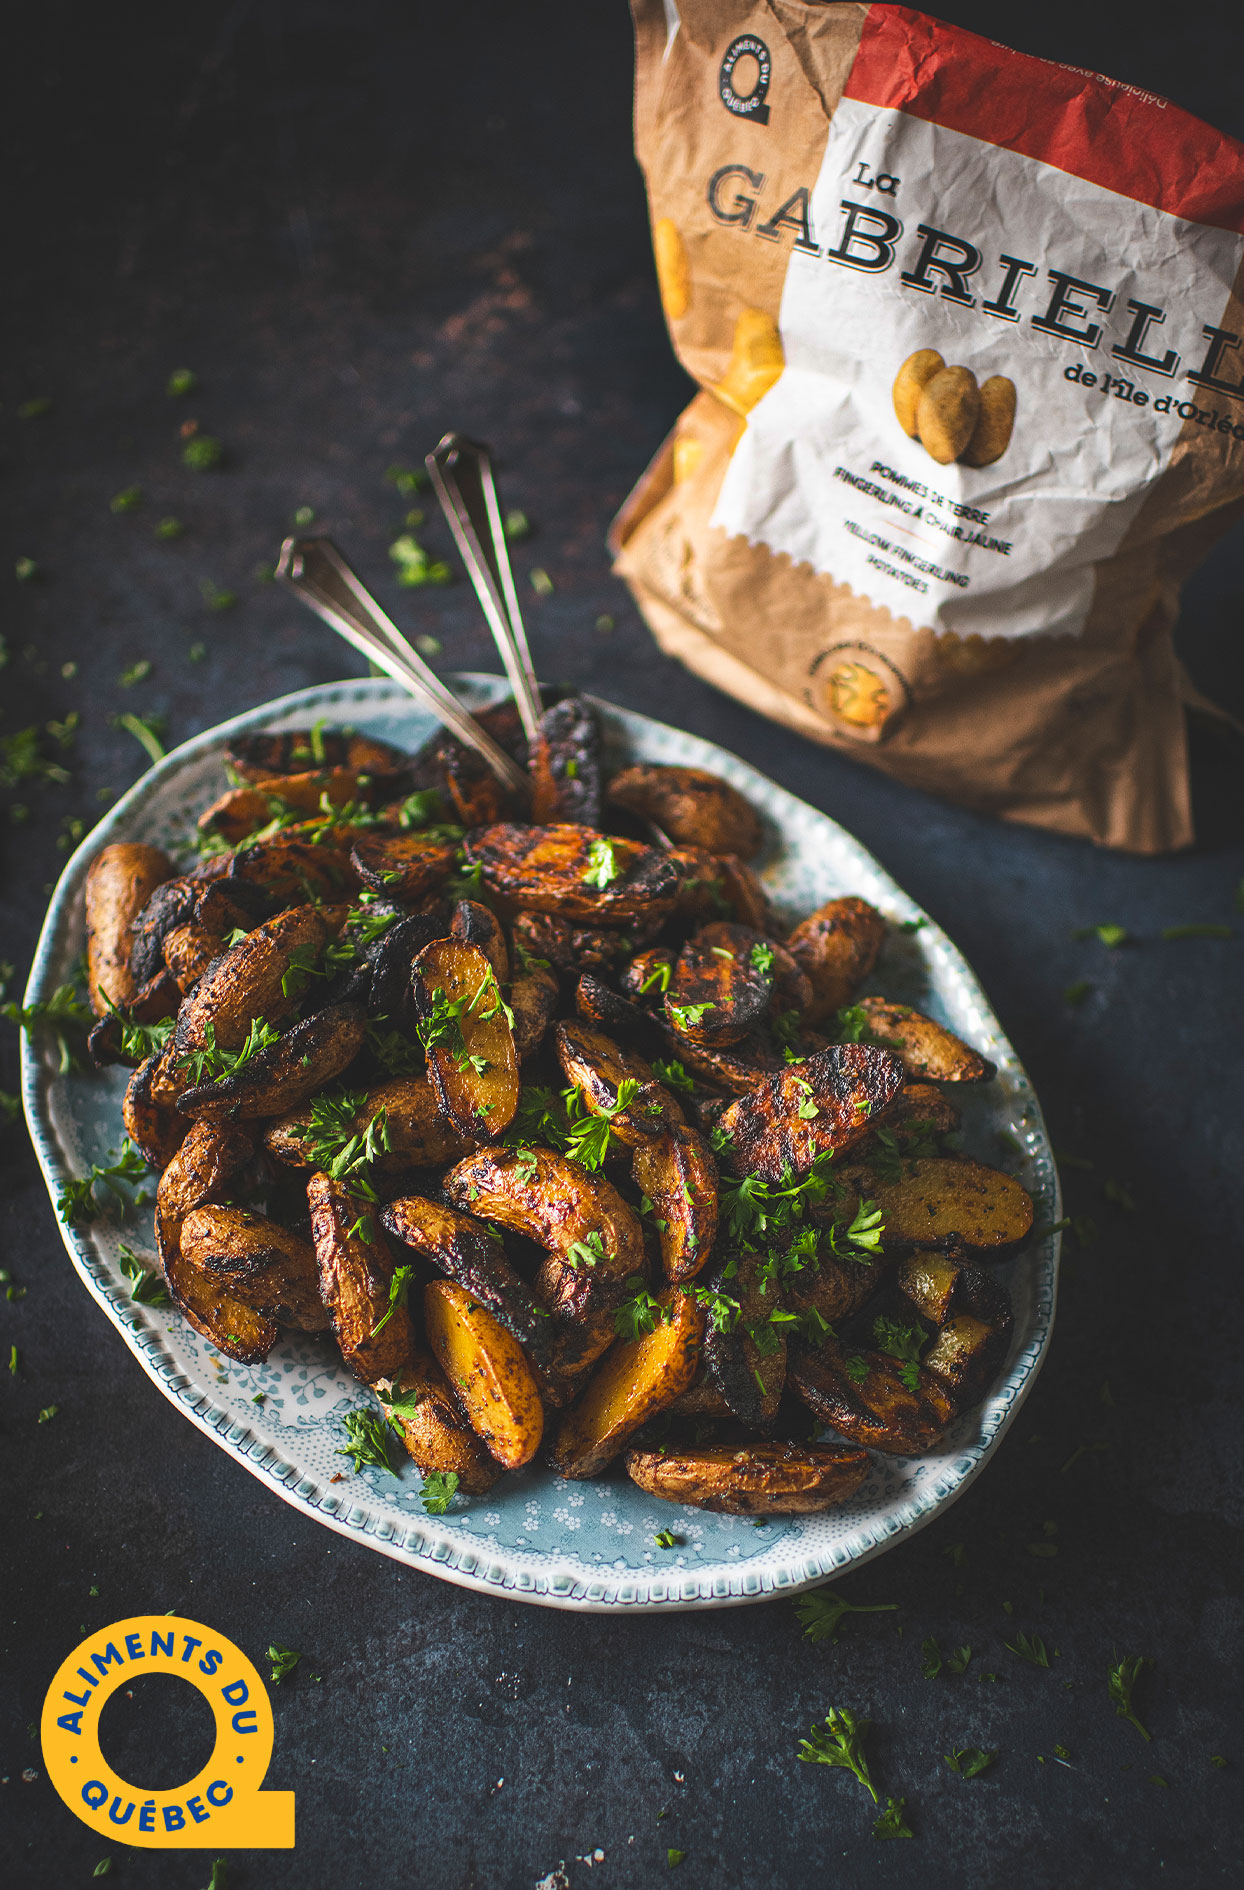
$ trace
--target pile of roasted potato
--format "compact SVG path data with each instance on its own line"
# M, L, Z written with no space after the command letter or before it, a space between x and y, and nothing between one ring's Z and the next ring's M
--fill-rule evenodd
M530 754L511 703L483 713L491 734L530 772L531 803L516 807L471 751L444 735L412 757L347 730L312 729L238 738L224 757L231 786L199 820L199 863L182 872L151 845L108 845L91 864L86 895L94 1057L134 1065L124 1102L125 1131L160 1177L154 1226L159 1260L174 1305L222 1354L245 1363L265 1359L283 1326L330 1334L422 1472L472 1495L541 1454L560 1476L594 1479L615 1460L651 1495L735 1514L804 1513L845 1501L865 1478L869 1449L906 1455L933 1450L949 1422L983 1396L1007 1352L1011 1306L987 1264L1030 1234L1032 1200L1014 1178L952 1152L955 1085L990 1080L992 1065L940 1025L905 1005L857 994L880 958L888 922L862 898L836 897L786 934L749 866L765 839L758 813L725 781L698 769L634 764L606 779L595 710L574 696L546 711L538 753Z

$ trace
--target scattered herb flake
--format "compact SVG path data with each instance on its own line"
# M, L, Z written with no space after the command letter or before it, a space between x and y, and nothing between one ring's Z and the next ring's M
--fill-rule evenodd
M272 1665L270 1677L273 1684L280 1684L291 1674L302 1658L302 1654L297 1651L282 1647L274 1643L267 1648L266 1657Z
M906 1800L902 1798L897 1799L890 1797L887 1801L886 1808L874 1822L872 1828L874 1838L883 1840L915 1837L914 1833L907 1823L904 1815Z
M189 368L179 368L171 372L166 383L166 394L171 397L182 397L196 390L199 384L197 374Z
M432 1471L425 1475L421 1492L421 1503L426 1514L433 1515L446 1513L452 1499L459 1487L459 1475L455 1472Z
M979 1748L952 1748L951 1752L942 1755L950 1770L965 1780L977 1777L994 1764L998 1755L997 1749L990 1750Z
M1022 1633L1017 1634L1016 1641L1003 1643L1007 1649L1030 1664L1038 1667L1049 1668L1050 1658L1044 1642L1039 1636Z
M1108 1693L1117 1715L1133 1726L1148 1743L1152 1736L1136 1715L1133 1702L1134 1689L1143 1669L1152 1664L1146 1657L1136 1656L1118 1657L1116 1652L1115 1664L1108 1669L1107 1678Z
M898 1604L852 1604L831 1587L815 1590L795 1599L794 1604L795 1611L803 1627L804 1638L814 1643L827 1639L832 1643L838 1639L841 1624L847 1615L858 1613L892 1612L897 1610Z
M863 1719L857 1720L850 1709L830 1709L823 1726L812 1726L807 1739L801 1740L798 1756L802 1762L816 1762L849 1770L871 1795L875 1804L880 1801L872 1779L862 1743L871 1723Z

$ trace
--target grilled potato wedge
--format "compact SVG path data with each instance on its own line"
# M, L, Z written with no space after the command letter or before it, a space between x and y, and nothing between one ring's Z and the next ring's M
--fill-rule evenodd
M237 777L250 784L312 768L347 769L355 773L378 777L401 774L410 766L407 757L390 745L359 733L321 729L247 733L231 738L225 757Z
M360 1005L346 1003L328 1007L288 1030L267 1048L259 1051L240 1067L218 1079L189 1088L178 1099L178 1109L184 1114L210 1121L243 1120L286 1113L331 1083L357 1056L366 1035L366 1014Z
M661 1044L655 1015L643 1006L620 995L602 980L589 973L582 973L575 987L575 1003L578 1014L587 1023L593 1025L620 1042L645 1041L655 1044Z
M678 845L694 845L718 854L734 854L746 860L756 856L764 842L761 818L746 799L718 775L693 767L640 764L623 769L609 783L608 800L655 824Z
M169 931L193 918L198 900L204 889L203 884L187 875L164 880L156 886L139 913L132 919L129 958L130 976L137 991L165 967L164 940Z
M670 1405L691 1386L698 1367L704 1320L693 1295L670 1289L660 1298L666 1316L638 1340L615 1343L597 1368L578 1401L563 1420L551 1453L553 1468L562 1476L581 1480L598 1474L620 1451L636 1430Z
M867 1017L867 1027L872 1037L883 1042L900 1056L908 1076L919 1081L976 1083L991 1080L996 1074L996 1065L981 1056L946 1028L908 1006L869 996L859 1002Z
M620 982L623 991L637 1003L647 1003L654 1011L659 1007L672 979L676 955L669 946L660 945L647 948L632 957L621 974Z
M873 1350L856 1351L828 1336L816 1350L796 1341L789 1348L787 1383L821 1422L828 1424L853 1443L889 1454L920 1455L934 1448L955 1413L955 1402L940 1379L917 1367L919 1388L912 1390L901 1375L898 1360Z
M456 1403L438 1364L429 1353L419 1348L394 1381L379 1380L376 1387L395 1402L384 1407L399 1431L407 1451L424 1477L434 1473L457 1475L461 1493L480 1496L489 1490L500 1475L500 1465L492 1458Z
M417 1195L406 1195L389 1202L381 1211L381 1224L391 1237L409 1247L464 1290L527 1349L533 1359L545 1358L550 1351L553 1335L549 1313L537 1304L529 1288L515 1271L495 1230L476 1218Z
M519 1342L463 1287L450 1280L429 1281L424 1294L424 1323L427 1340L469 1420L493 1456L507 1469L518 1469L533 1458L543 1435L543 1408L536 1382Z
M681 948L663 1002L666 1019L678 1036L698 1045L729 1047L736 1044L758 1024L769 1008L774 988L774 955L751 929L724 922L707 925Z
M536 1292L557 1319L576 1319L614 1305L627 1278L646 1275L644 1240L638 1217L603 1175L586 1171L577 1163L544 1147L516 1151L490 1147L469 1155L448 1172L442 1185L447 1199L457 1207L535 1240L550 1256L537 1279Z
M319 1273L320 1292L346 1365L365 1383L396 1377L412 1357L414 1335L406 1305L389 1297L395 1265L378 1226L375 1210L321 1170L308 1181L307 1193Z
M634 1148L663 1136L671 1126L682 1123L683 1112L669 1091L657 1082L650 1066L635 1053L622 1049L603 1032L579 1021L564 1021L555 1026L554 1041L557 1057L569 1085L578 1089L588 1113L609 1118L611 1134L624 1146ZM617 1105L622 1084L629 1081L639 1086L631 1102L620 1110Z
M1033 1225L1033 1202L1023 1185L1004 1172L970 1160L933 1157L906 1162L899 1181L881 1180L874 1171L854 1167L842 1169L840 1180L872 1198L884 1214L886 1243L939 1248L962 1244L980 1252L999 1253L1028 1237Z
M827 1241L819 1253L816 1263L786 1277L783 1284L783 1296L794 1311L801 1314L815 1313L824 1328L830 1328L849 1317L865 1305L885 1279L890 1269L889 1260L874 1260L861 1255L859 1260L841 1260L829 1250Z
M776 930L774 916L766 894L751 867L739 856L732 854L716 855L725 901L737 922L750 926L767 937Z
M384 1173L413 1167L431 1167L458 1158L466 1152L471 1143L456 1132L443 1116L435 1090L427 1077L402 1077L374 1086L365 1096L353 1120L352 1133L363 1137L376 1117L384 1111L388 1152L379 1158L376 1166ZM311 1111L305 1105L267 1124L262 1135L265 1148L277 1160L296 1168L316 1165L315 1144L309 1133Z
M1004 1326L993 1325L965 1312L952 1316L936 1335L932 1344L920 1360L921 1369L937 1378L952 1397L957 1411L966 1411L982 1399L1001 1367L1008 1349L1011 1321L1009 1312Z
M202 834L217 834L235 846L279 816L294 813L309 817L323 813L325 800L331 808L346 806L359 796L359 772L348 767L266 777L249 785L229 790L206 810L197 823Z
M965 1410L981 1399L1005 1358L1013 1323L1009 1296L993 1274L976 1265L947 1255L919 1254L902 1262L895 1279L900 1295L938 1328L932 1344L920 1360L922 1367L940 1379L954 1397L957 1409Z
M416 958L412 976L414 999L428 1056L428 1070L443 1111L451 1126L468 1139L483 1141L498 1137L514 1118L521 1088L513 1034L492 966L479 947L456 940L442 940L426 946Z
M289 977L297 958L317 951L337 932L345 916L345 909L304 905L286 910L260 926L216 960L181 1007L172 1043L177 1059L207 1047L211 1032L219 1050L238 1051L247 1039L252 1022L261 1017L274 1026L293 1011L297 996L292 987L299 981Z
M219 1197L253 1158L253 1143L244 1130L195 1122L160 1179L154 1225L162 1271L172 1299L187 1321L222 1353L243 1363L262 1362L280 1335L275 1321L234 1297L225 1286L191 1262L181 1251L184 1221L195 1210Z
M445 881L451 872L457 850L455 842L435 839L418 832L405 834L373 829L356 834L350 854L351 862L360 882L366 887L404 904L413 905Z
M131 973L131 956L135 942L132 927L144 910L157 886L171 878L174 868L159 848L139 843L117 843L104 847L91 862L85 884L87 980L89 1001L97 1017L107 1014L109 1004L124 1008L133 1002L139 989Z
M923 1132L938 1135L949 1134L958 1129L962 1117L953 1102L935 1084L908 1080L887 1114L885 1126L897 1136L901 1144L914 1133Z
M469 863L480 867L487 888L527 909L607 927L666 917L673 908L678 880L676 869L656 850L621 838L610 838L584 826L563 823L544 827L501 824L469 832L463 845Z
M659 1451L631 1451L626 1460L627 1473L637 1485L655 1497L725 1514L756 1515L813 1513L850 1500L868 1473L869 1461L865 1451L826 1444L758 1443L739 1447L727 1445Z
M499 984L507 984L510 978L509 952L500 922L490 908L471 900L462 900L454 907L449 936L477 947L489 962Z
M587 926L578 926L547 912L519 911L511 928L517 962L521 965L532 960L560 970L605 970L621 961L627 953L631 943L624 933Z
M698 1045L674 1030L666 1028L663 1032L665 1048L669 1056L682 1064L686 1072L703 1083L736 1096L747 1094L768 1078L787 1069L788 1065L765 1033L753 1033L736 1046L728 1047Z
M338 837L313 839L294 827L238 848L228 866L227 877L244 879L266 889L275 904L286 905L293 901L337 900L347 896L359 884L348 853ZM351 830L338 828L337 835L346 838Z
M274 1221L256 1213L229 1206L206 1205L193 1210L182 1224L181 1241L184 1258L245 1304L281 1324L305 1330L326 1330L331 1322L320 1295L316 1253L312 1243Z
M163 1171L172 1160L186 1135L187 1123L175 1110L162 1106L151 1098L151 1080L158 1061L157 1056L151 1056L135 1069L128 1083L122 1107L125 1132L152 1168Z
M830 900L796 927L787 941L789 949L810 980L814 999L807 1012L809 1022L821 1022L849 1003L860 985L874 968L886 936L886 922L880 913L862 898L850 896Z
M632 1178L652 1205L660 1238L663 1271L671 1284L686 1281L697 1274L711 1255L718 1222L718 1170L709 1144L697 1130L677 1122L655 1139L635 1143L632 1159Z
M595 829L601 824L601 745L599 723L595 710L580 696L569 696L544 712L540 726L540 741L532 760L532 818L538 823L572 823Z
M774 1185L788 1172L797 1180L807 1174L818 1155L849 1148L867 1132L871 1118L879 1115L901 1088L904 1073L899 1059L888 1051L864 1045L834 1045L765 1080L734 1102L720 1118L720 1127L727 1140L722 1162L736 1175L757 1174Z
M513 1032L516 1056L521 1064L534 1054L544 1040L559 998L559 984L552 972L532 963L527 971L515 979L510 987L509 1002L514 1017Z
M412 994L412 972L414 960L425 945L448 935L448 925L435 914L418 913L398 918L365 952L370 971L366 989L366 1001L374 1019L383 1019L414 1041L417 1021Z

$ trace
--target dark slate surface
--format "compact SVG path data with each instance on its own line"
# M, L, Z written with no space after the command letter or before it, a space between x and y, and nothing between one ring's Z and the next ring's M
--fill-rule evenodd
M607 565L605 525L686 396L660 321L629 134L629 35L621 6L325 4L106 9L46 2L9 31L17 187L10 214L3 391L8 559L34 557L47 576L9 594L3 731L81 712L71 783L34 796L28 825L4 829L3 951L23 979L66 818L90 819L138 773L140 750L108 720L125 709L165 714L174 741L280 692L351 670L342 646L254 576L304 503L341 539L412 629L442 638L446 666L491 666L469 589L399 593L385 575L402 508L382 475L456 425L496 442L507 497L540 527L518 561L548 568L557 590L528 613L542 669L722 742L852 828L967 951L1034 1078L1063 1151L1070 1210L1097 1228L1069 1251L1053 1357L997 1463L950 1514L842 1587L851 1600L899 1605L849 1622L838 1645L805 1646L789 1604L663 1619L579 1617L474 1597L345 1543L273 1499L166 1404L75 1282L20 1126L4 1135L4 1263L28 1293L3 1309L21 1367L7 1376L3 1786L8 1881L37 1886L86 1882L104 1847L55 1800L29 1732L49 1676L85 1626L170 1607L206 1618L258 1657L271 1639L306 1651L302 1670L276 1694L277 1753L269 1781L299 1791L297 1851L235 1857L234 1886L533 1886L560 1865L572 1886L649 1883L682 1848L682 1881L763 1890L786 1883L1197 1886L1237 1880L1239 1807L1239 1251L1228 1181L1240 1171L1240 775L1215 747L1199 752L1203 843L1181 858L1148 863L997 825L930 801L770 727L661 659ZM1243 134L1238 10L1220 0L1151 17L1109 0L1095 9L1052 5L1003 23L983 4L950 8L961 22L1159 91ZM1201 685L1242 712L1240 532L1190 584L1181 644ZM878 1846L866 1796L847 1775L795 1762L797 1738L835 1703L871 1717L875 1774L907 1803L917 1842ZM137 1697L114 1708L109 1751L139 1785L186 1777L204 1733L186 1707ZM113 1848L117 1882L198 1890L211 1858ZM1113 1650L1154 1659L1140 1694L1152 1745L1112 1713L1104 1681ZM180 468L177 428L189 416L228 445L228 470L199 478ZM966 1678L922 1679L919 1646L927 1635L975 1649ZM953 1743L999 1749L989 1776L965 1785L941 1761ZM1059 1651L1047 1673L1003 1650L1020 1627ZM1231 922L1233 941L1160 942L1163 925ZM1112 953L1071 931L1104 920L1126 925L1136 941ZM181 364L199 372L201 391L180 405L162 387ZM114 518L108 500L133 482L147 495L141 511ZM234 610L209 611L202 585L238 592ZM55 410L19 423L16 404L46 393ZM175 545L151 535L167 513L188 526ZM117 676L145 656L152 676L126 691ZM1105 1198L1108 1179L1130 1187L1135 1214ZM4 1086L16 1087L16 1044L5 1030ZM1061 997L1079 979L1094 987L1079 1011Z

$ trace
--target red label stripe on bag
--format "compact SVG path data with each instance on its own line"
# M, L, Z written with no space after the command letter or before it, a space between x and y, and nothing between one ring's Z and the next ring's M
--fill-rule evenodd
M849 98L911 115L1015 152L1188 221L1244 233L1244 146L1160 97L1092 73L1015 52L975 34L900 6L872 5L844 93Z

